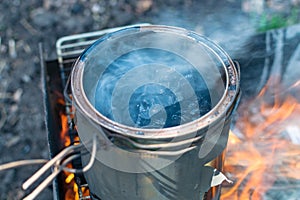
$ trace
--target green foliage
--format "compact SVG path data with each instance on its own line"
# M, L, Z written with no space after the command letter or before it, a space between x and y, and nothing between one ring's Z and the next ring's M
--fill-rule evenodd
M293 8L291 14L287 16L285 16L282 14L277 14L269 15L265 13L261 15L257 25L257 31L260 32L264 32L269 30L274 29L280 28L295 24L299 22L298 18L299 10L298 8Z

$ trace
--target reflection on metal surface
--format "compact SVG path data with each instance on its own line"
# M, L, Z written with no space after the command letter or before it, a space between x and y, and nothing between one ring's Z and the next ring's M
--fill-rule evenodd
M72 97L75 106L76 118L76 124L80 139L84 143L88 140L92 133L97 133L101 141L107 147L97 152L95 163L90 171L85 174L92 196L99 198L124 199L197 199L209 190L215 169L203 165L214 159L223 152L226 145L231 116L239 97L239 71L225 51L208 39L190 31L174 27L158 26L137 26L107 35L96 42L83 52L75 64L71 76ZM179 119L179 123L171 126L158 123L160 127L148 127L148 122L144 120L142 124L136 124L130 102L140 99L133 97L139 89L151 95L146 100L156 105L163 101L151 98L162 90L156 84L166 87L171 91L170 95L163 95L164 100L177 98L180 106L176 106L182 115ZM166 112L158 116L167 116L165 123L172 118L166 107L159 104L162 107L152 106L159 111L153 111L151 106L149 113L140 113L145 120L150 116L152 120L156 120L156 115L163 108ZM201 110L205 100L211 101L211 108L201 115L197 111L194 119L192 110ZM174 55L179 56L181 60L173 60ZM204 85L208 95L200 89ZM189 101L192 97L196 100L194 104ZM169 181L165 181L164 177L168 177ZM190 74L191 70L198 73ZM187 84L177 84L183 81ZM82 162L86 162L85 155ZM98 97L96 93L103 94ZM132 53L137 52L139 56ZM200 80L204 80L205 85ZM156 149L152 147L161 147Z

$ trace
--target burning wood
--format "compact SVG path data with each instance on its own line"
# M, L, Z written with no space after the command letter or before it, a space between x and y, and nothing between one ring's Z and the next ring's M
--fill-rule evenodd
M225 187L222 195L222 199L263 199L270 188L273 188L275 183L288 180L295 181L300 180L300 147L296 139L290 140L300 134L300 128L297 119L300 113L300 102L291 94L291 90L296 90L299 92L300 87L298 83L294 84L287 90L281 90L276 79L271 78L256 98L241 105L238 111L240 119L236 125L236 130L231 132L228 147L228 151L225 165L225 169L230 179L235 180L235 184L231 187ZM285 93L281 91L289 91Z

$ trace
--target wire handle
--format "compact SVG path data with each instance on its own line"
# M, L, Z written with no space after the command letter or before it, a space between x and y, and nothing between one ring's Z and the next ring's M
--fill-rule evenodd
M43 164L47 162L49 160L43 159L31 159L29 160L20 160L7 163L3 164L0 165L0 171L2 171L15 168L20 167L27 165L39 164Z
M52 182L61 171L67 171L73 173L83 173L89 170L92 166L95 160L95 158L97 150L97 139L96 134L95 134L92 140L92 150L90 159L88 164L82 169L75 169L67 168L66 165L73 160L81 156L77 152L82 150L84 146L83 144L69 146L63 150L53 158L50 160L26 181L23 183L22 187L25 191L26 190L35 182L48 170L53 167L53 171L50 176L49 176L38 186L28 195L23 199L26 200L30 200L36 198L40 193L42 191ZM73 154L76 153L78 154Z
M71 100L69 93L68 95L68 90L70 86L70 84L71 76L68 76L68 78L66 82L65 87L63 91L63 93L65 100L66 101L70 104L72 104L72 98Z

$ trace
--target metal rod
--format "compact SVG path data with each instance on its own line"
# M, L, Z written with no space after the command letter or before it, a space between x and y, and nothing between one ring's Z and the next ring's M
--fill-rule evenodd
M85 167L82 168L84 169L73 169L64 167L63 170L66 171L70 172L71 173L83 173L87 171L91 168L94 163L96 155L97 150L97 146L96 133L93 138L92 152L91 155L89 162Z
M46 163L49 160L43 159L34 159L30 160L22 160L10 162L5 164L1 164L0 167L0 171L6 170L19 167L27 165L42 164Z
M51 175L50 175L40 184L39 185L35 190L23 199L24 200L31 200L35 198L50 184L69 162L71 162L71 161L81 155L76 154L74 155L73 155L68 158L60 165L58 162L54 169Z
M76 50L65 52L63 52L62 51L61 56L68 56L77 55L83 52L84 49L78 49L80 50Z
M63 150L52 159L49 161L42 167L32 176L26 181L23 183L22 188L25 190L29 188L36 180L40 178L42 174L43 174L49 169L53 166L55 165L55 163L63 159L68 154L73 152L82 145L77 145L75 146L70 146L66 148Z
M46 178L35 190L23 199L24 200L31 200L37 197L41 192L42 191L48 186L61 171L61 169L55 168L54 167L53 173Z
M91 44L97 40L95 38L94 40L84 41L73 43L62 45L59 47L62 49L73 48L77 47L86 46Z
M198 147L196 146L190 146L190 147L183 149L175 151L160 151L142 150L134 150L131 152L142 153L146 155L153 155L170 156L177 156L185 153L195 149ZM91 123L99 132L100 133L108 140L108 139L106 136L106 135L102 129L102 127L97 125L90 120L92 119L87 118L86 119L90 121L90 125ZM199 136L196 137L188 140L188 142L192 142L194 140L196 141L200 139ZM128 139L130 143L132 140ZM182 144L185 144L185 142L184 140ZM78 109L80 108L75 108ZM113 134L108 134L111 135ZM175 141L174 143L176 144ZM133 142L132 144L134 145ZM136 144L138 144L137 142Z
M182 150L174 151L156 151L140 150L135 151L133 152L142 153L146 155L152 155L169 156L178 156L190 151L197 148L197 146L193 146Z
M147 23L140 23L142 24L138 24L126 26L113 28L103 30L99 31L91 32L87 33L77 34L60 38L57 42L56 44L57 52L58 56L61 56L61 49L63 49L63 43L67 41L69 41L81 39L85 38L98 37L104 35L108 33L111 33L121 29L126 28L137 26L142 26L151 25Z
M90 44L92 44L89 42L94 42L96 37L98 38L108 33L111 33L117 31L121 29L126 28L137 26L146 26L151 24L145 23L140 23L142 24L138 24L120 27L112 28L93 32L78 34L62 37L56 41L56 47L58 58L59 64L63 63L64 59L64 57L69 56L77 56L81 53L82 53L85 48L82 44L86 43L86 47ZM82 49L75 51L69 51L66 49L75 47L74 44L76 45L76 43L80 43L83 47ZM87 39L84 43L76 41L77 40L81 39ZM63 43L68 42L68 45ZM65 50L65 52L62 51Z
M38 185L38 187L34 189L32 193L31 193L23 199L26 200L33 199L50 184L59 173L64 170L69 171L73 173L85 172L91 168L94 162L95 157L97 150L97 144L96 135L94 135L93 138L92 145L93 143L91 157L89 163L82 169L74 169L66 168L66 165L76 158L80 157L80 154L74 154L69 156L70 153L73 153L79 150L83 147L83 144L76 145L70 146L65 149L59 153L59 154L49 161L32 176L22 185L22 187L25 191L27 189L50 168L54 166L54 168L52 174L47 177L42 183ZM65 160L62 162L60 161Z
M199 140L202 138L204 137L202 136L196 136L196 137L181 141L172 142L172 141L167 143L153 144L144 144L138 143L132 140L131 139L118 134L113 134L109 133L109 136L115 137L123 139L127 141L136 147L140 148L141 149L151 149L166 148L175 147L190 144Z

